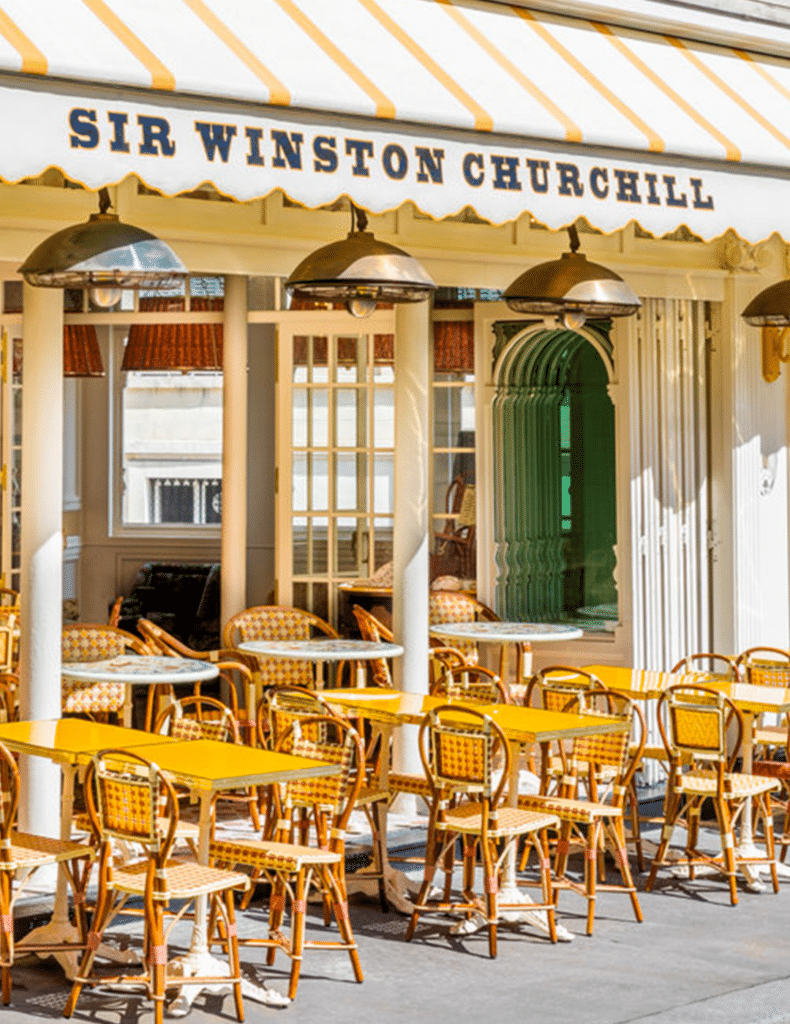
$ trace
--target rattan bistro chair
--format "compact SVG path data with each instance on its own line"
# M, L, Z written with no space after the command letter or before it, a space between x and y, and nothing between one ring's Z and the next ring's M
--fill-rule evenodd
M62 660L65 666L70 662L91 662L114 658L130 652L140 655L152 654L151 649L138 637L118 628L103 624L83 623L66 624L62 630ZM126 687L123 682L85 682L64 678L62 684L62 710L64 714L83 714L90 717L116 715L122 711L126 697Z
M620 719L628 728L622 732L574 738L569 751L559 747L563 770L558 794L549 796L519 795L518 806L525 809L555 813L562 822L557 843L554 886L557 895L562 888L582 894L587 900L587 935L593 934L597 891L624 892L629 894L636 920L642 922L642 913L628 862L624 824L625 805L645 742L645 719L639 706L626 696L601 688L578 691L561 709L566 712ZM582 883L568 875L568 857L572 842L578 842L584 854L584 878ZM621 879L621 884L605 883L604 854L607 839L612 850ZM586 793L586 799L578 792L581 784Z
M352 609L362 640L374 642L394 642L394 635L388 628L369 612L355 604ZM389 660L385 658L378 658L367 661L368 673L368 678L371 685L392 689L393 685L391 669Z
M446 669L437 677L430 690L430 695L472 703L482 704L511 703L508 691L496 673L482 666L464 665Z
M236 614L229 619L223 631L223 644L226 649L235 649L240 642L259 640L307 640L317 635L336 639L340 636L329 624L316 615L298 608L283 606L268 605L250 608ZM304 660L267 657L256 657L256 704L263 692L270 686L302 686L308 688L316 688L314 669L310 662Z
M740 863L766 864L770 869L774 891L778 893L770 799L770 792L780 786L778 780L732 771L743 738L743 720L740 710L728 697L710 687L695 683L670 686L660 697L657 710L659 729L670 760L670 770L664 804L664 823L659 844L645 888L650 892L661 867L687 865L692 879L696 865L712 865L728 879L732 905L738 902L736 871ZM738 858L735 849L734 829L748 801L752 801L758 816L762 818L766 853L764 858ZM721 838L722 854L711 857L698 849L701 805L709 798L713 803ZM688 832L684 860L668 859L669 845L682 811ZM731 726L735 735L728 754L728 730ZM684 755L691 758L691 766L685 770Z
M78 937L77 943L71 942L26 944L23 954L72 950L83 950L87 948L87 933L84 896L94 851L91 847L81 843L56 839L18 831L15 826L19 795L19 776L14 758L5 746L0 743L0 973L2 977L2 1001L7 1005L10 1001L12 984L11 971L15 957L13 912L15 904L33 874L41 867L56 864L64 871L72 889ZM20 875L22 880L15 893L14 882Z
M291 961L288 996L292 999L296 996L303 953L308 948L347 950L356 982L362 982L363 975L348 913L344 866L345 831L349 816L363 785L365 774L364 752L361 738L351 724L335 716L318 716L295 719L280 740L280 749L300 756L340 765L341 773L335 776L297 780L273 787L276 824L272 839L213 841L211 849L212 863L229 867L243 865L266 877L272 884L268 936L264 938L243 938L242 944L268 947L267 964L273 964L276 950L283 950ZM324 903L325 924L330 905L340 933L339 940L305 941L307 900L311 886L318 888ZM294 829L301 829L304 811L309 814L316 845L292 842ZM287 898L290 902L291 916L290 939L281 931ZM312 734L322 736L318 741L308 737Z
M244 1020L233 895L233 889L246 889L249 880L243 873L221 870L171 856L179 821L178 801L174 789L153 763L129 751L107 749L96 754L90 763L85 782L86 802L92 828L99 841L98 893L85 955L80 964L63 1016L71 1017L83 987L100 985L129 986L139 990L141 983L154 1003L156 1024L162 1024L166 989L184 980L167 977L167 948L164 915L172 901L185 901L174 915L178 920L197 897L207 896L210 902L209 926L223 922L224 940L229 950L229 971L226 980L233 988L237 1020ZM144 900L146 966L141 973L110 978L92 974L93 961L104 931L130 898ZM114 841L141 847L141 855L117 865L114 858ZM196 977L192 979L199 985L203 979Z
M790 688L790 651L771 647L753 647L740 654L736 663L748 684L784 688ZM785 748L790 717L786 715L784 721L778 725L765 724L761 721L755 722L754 737L755 749L761 749L769 752L776 748Z
M546 830L559 828L559 818L553 813L504 806L503 798L509 775L510 749L503 731L489 716L474 708L448 704L432 709L422 720L419 737L420 753L432 793L424 876L405 938L411 941L422 913L482 913L487 921L489 953L492 958L497 955L497 921L499 912L509 908L498 901L500 869L509 847L521 837L528 837L536 849L541 869L543 903L533 905L535 910L546 910L551 941L556 941L556 933ZM463 842L463 889L458 899L452 899L452 862L446 855L460 838ZM440 863L446 869L442 899L431 899L434 875ZM475 862L478 851L482 860L484 899L474 893Z

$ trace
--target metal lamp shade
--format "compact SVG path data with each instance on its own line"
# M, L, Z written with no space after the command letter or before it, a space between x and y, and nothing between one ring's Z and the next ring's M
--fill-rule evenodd
M320 248L305 259L292 273L285 284L289 292L321 301L352 301L356 299L367 299L377 302L415 302L425 300L437 286L416 260L401 249L376 239L372 233L360 230L350 232L347 238Z
M528 270L520 276L505 290L504 297L508 306L517 312L547 315L577 314L586 318L605 318L632 315L641 305L640 300L621 277L607 268L587 260L583 254L576 252L563 253L560 259L540 264Z
M105 374L95 328L91 325L70 325L64 326L63 351L63 372L65 377L101 377Z
M121 223L114 214L101 213L91 215L87 222L68 227L49 237L34 250L20 268L20 272L28 283L35 286L70 288L94 288L163 289L178 286L187 276L186 267L167 244L148 232L136 227Z
M752 299L742 313L743 319L752 326L766 326L781 327L790 325L790 280L783 280L765 289Z

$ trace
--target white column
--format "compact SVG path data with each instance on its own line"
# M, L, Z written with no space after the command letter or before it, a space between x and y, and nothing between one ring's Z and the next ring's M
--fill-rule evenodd
M225 277L223 360L223 457L221 555L221 620L223 624L233 615L247 607L246 591L247 503L247 277L230 275Z
M21 505L21 601L20 702L22 719L59 719L61 712L62 538L63 379L62 370L63 328L63 290L24 286L24 309ZM56 837L59 833L58 815L52 811L60 804L60 768L46 759L33 757L21 759L22 789L19 812L21 828Z
M426 694L428 690L428 624L429 548L428 493L430 445L429 404L431 373L430 303L402 304L396 307L395 376L395 465L393 584L393 619L395 639L405 647L403 657L394 660L396 686L404 691ZM396 731L395 770L405 772L421 772L421 765L415 739L415 728Z

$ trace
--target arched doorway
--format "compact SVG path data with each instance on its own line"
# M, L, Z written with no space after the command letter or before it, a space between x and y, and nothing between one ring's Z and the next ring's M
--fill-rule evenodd
M615 431L614 407L607 389L614 373L609 324L587 325L578 331L502 324L499 328L494 377L496 391L493 408L494 435L496 606L507 619L534 621L583 620L586 629L610 630L617 621Z

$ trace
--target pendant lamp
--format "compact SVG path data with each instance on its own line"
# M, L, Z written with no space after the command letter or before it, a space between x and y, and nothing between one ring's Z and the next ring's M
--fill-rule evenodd
M28 283L35 286L90 289L91 299L98 306L108 308L119 302L121 289L147 289L160 290L179 286L187 275L186 267L167 244L148 232L136 227L121 223L116 215L108 213L111 203L108 190L103 188L99 190L99 213L92 214L87 222L70 226L49 237L34 250L20 268L20 272Z
M286 282L288 293L321 302L344 302L351 315L359 318L369 315L379 302L416 302L425 300L437 286L416 260L401 249L376 239L372 233L367 231L367 215L351 203L352 229L345 239L322 247L309 256L295 269Z
M632 315L641 305L640 300L621 277L607 268L589 261L579 252L580 242L575 224L568 228L570 252L564 253L560 259L540 264L528 270L520 276L505 290L504 297L508 306L517 312L556 316L567 329L578 329L588 320Z
M92 377L101 377L105 375L96 333L95 327L91 325L79 325L69 324L64 326L63 363L63 373L65 377L73 378Z
M765 380L770 383L776 381L780 375L781 363L790 361L790 353L786 344L790 322L790 280L783 280L765 289L755 296L742 312L742 317L749 325L762 327L762 373Z

